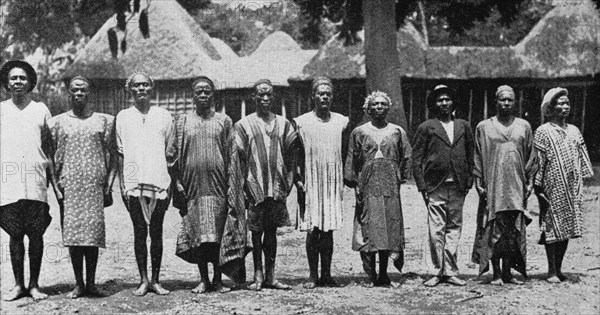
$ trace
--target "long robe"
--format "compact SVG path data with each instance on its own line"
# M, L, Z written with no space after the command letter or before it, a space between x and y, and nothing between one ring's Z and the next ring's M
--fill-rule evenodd
M583 218L582 214L583 194L583 179L593 176L592 167L583 137L577 127L569 124L565 130L552 123L548 122L539 127L535 132L534 143L537 154L537 164L538 170L535 176L535 185L541 187L551 203L546 210L540 203L540 221L542 236L541 243L553 243L583 236Z
M63 234L63 242L65 246L90 246L105 247L104 189L104 185L108 185L109 159L111 154L116 155L116 150L113 131L114 117L106 114L96 113L85 119L80 119L70 111L52 118L49 123L56 153L53 157L59 186L62 188L64 196L64 206L61 223Z
M526 235L527 213L525 196L527 187L527 180L531 177L534 167L530 161L533 142L533 133L528 122L517 117L510 126L504 127L495 116L479 123L476 129L475 136L474 176L480 178L487 193L487 197L481 198L478 209L476 234L472 257L472 261L480 265L480 275L486 272L489 268L489 261L495 253L501 255L500 251L512 253L511 267L526 276Z
M300 213L300 230L310 230L316 228L322 231L330 231L340 229L342 225L343 162L342 149L342 134L348 123L348 117L332 112L329 120L323 121L312 111L295 119L299 135L304 149L303 178L306 194L304 213Z
M192 263L198 263L200 257L206 260L217 262L218 253L211 250L217 248L221 241L227 213L228 165L234 133L232 120L225 114L215 113L213 117L205 119L193 112L179 118L176 125L176 133L178 154L177 169L177 176L183 187L185 202L174 201L174 205L185 205L181 211L182 219L182 229L178 235L176 253L181 258ZM182 196L175 194L176 199Z
M385 250L396 252L403 252L405 240L400 194L400 184L409 177L409 162L411 155L411 148L405 132L401 127L388 123L386 127L379 129L375 127L369 122L356 128L351 132L344 175L345 182L351 187L358 186L362 203L358 203L356 209L352 249L357 251L366 252Z

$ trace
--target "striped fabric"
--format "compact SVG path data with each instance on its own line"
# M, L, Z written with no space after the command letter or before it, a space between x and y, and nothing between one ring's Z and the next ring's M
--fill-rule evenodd
M343 190L342 145L342 134L348 123L348 118L337 113L332 113L329 121L323 121L311 111L295 119L299 136L302 141L305 153L304 160L304 182L306 194L306 210L299 225L301 230L310 230L317 228L322 231L336 230L342 228L342 194Z
M561 241L582 236L583 228L582 208L583 198L582 193L583 179L593 176L592 167L583 137L577 127L570 125L565 129L551 123L545 123L536 130L534 138L534 146L537 152L538 166L538 171L535 177L535 185L542 187L550 202L550 206L544 218L541 218L541 230L545 235L546 242L549 243Z

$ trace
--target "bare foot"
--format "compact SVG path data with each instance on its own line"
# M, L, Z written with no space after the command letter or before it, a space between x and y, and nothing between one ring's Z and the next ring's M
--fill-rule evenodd
M38 287L33 287L29 289L29 293L34 300L42 300L48 298L48 295L44 293L40 292Z
M547 282L555 284L558 283L562 282L561 281L555 274L554 276L552 276L548 278L547 277Z
M524 282L517 279L513 277L513 278L510 279L506 282L508 283L518 285L523 285L524 283Z
M490 283L491 285L502 286L504 283L502 279L500 278L496 278L498 279L493 279Z
M435 276L428 280L429 281L424 282L424 285L428 287L434 287L441 283L441 277L437 276Z
M221 293L226 293L231 291L232 290L228 287L224 286L222 282L217 282L213 284L214 287L216 292Z
M390 284L391 287L394 288L398 288L402 285L398 282L391 281Z
M147 294L149 290L149 283L145 282L142 282L138 288L134 291L133 292L134 295L139 296L143 296Z
M318 285L329 287L339 287L339 286L335 280L330 276L328 276L320 279Z
M458 286L464 286L466 285L466 281L462 280L455 276L452 276L448 278L444 281L447 283Z
M91 285L86 287L86 292L89 296L94 297L105 297L109 295L108 292L105 291L98 288L94 285Z
M7 301L11 301L15 300L28 296L28 293L23 286L16 286L15 287L5 294L2 298L3 300Z
M375 282L371 281L367 283L366 284L365 282L363 286L367 288L373 288L375 286Z
M258 281L249 285L248 288L251 290L257 291L261 291L263 286L263 283Z
M391 280L387 274L385 275L380 275L380 276L377 280L375 284L378 286L388 286L391 284Z
M304 288L309 289L314 289L318 286L317 283L318 282L311 281L309 282L308 282L304 284L303 285Z
M559 272L558 274L557 272L557 276L561 282L569 279L568 278L566 275L565 275Z
M290 290L291 288L292 287L288 285L283 283L276 280L275 280L271 283L266 283L266 281L263 285L263 287L271 289L284 290Z
M85 292L83 288L79 286L77 286L69 293L68 293L66 297L71 299L75 299L81 297L85 295Z
M198 286L190 291L193 293L200 294L207 292L210 286L210 283L200 282Z
M150 290L157 294L158 295L167 295L171 292L169 290L165 289L158 283L151 283L150 286Z

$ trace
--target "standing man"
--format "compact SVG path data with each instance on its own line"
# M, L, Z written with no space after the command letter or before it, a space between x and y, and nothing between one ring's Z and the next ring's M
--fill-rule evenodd
M524 284L512 276L511 267L526 276L526 250L527 200L533 189L533 180L532 163L528 163L530 158L533 144L533 135L529 122L514 116L515 93L511 86L504 85L497 88L495 96L497 115L478 123L475 134L475 147L474 166L475 186L480 198L477 220L477 227L472 260L480 265L480 276L489 269L489 260L491 260L493 269L492 285L501 285L505 283Z
M430 242L430 248L433 264L439 271L437 275L423 284L432 287L445 282L463 287L467 282L458 278L457 253L462 227L463 205L465 197L472 185L474 139L469 122L454 117L456 91L444 85L437 85L427 99L427 105L435 117L426 121L419 126L413 139L413 173L418 189L421 193L428 210L428 219Z
M43 235L51 220L47 198L47 171L54 169L47 157L51 155L51 142L48 124L51 115L45 104L31 100L29 94L36 85L37 79L35 70L26 62L13 60L5 63L0 71L0 84L10 93L11 98L0 103L0 135L1 139L0 152L1 169L0 194L0 226L10 236L9 245L13 272L15 279L15 287L3 296L4 301L12 301L29 295L36 300L48 298L46 294L40 292L38 283L43 253ZM25 253L24 238L27 234L29 241L29 249L30 279L28 289L24 285L24 259ZM57 199L62 199L61 193L55 189Z
M286 199L292 187L295 168L295 162L297 134L290 122L283 117L275 114L271 110L274 97L272 83L266 79L260 79L253 86L253 95L256 105L256 112L245 117L235 124L236 134L236 148L239 158L238 172L237 176L241 176L246 202L249 206L248 213L248 227L252 233L254 272L254 283L250 285L251 289L259 291L264 287L268 288L288 290L292 287L276 280L274 276L277 245L276 232L278 227L289 225L289 216L286 206ZM263 251L265 256L265 270L264 275L262 257Z
M212 289L222 293L230 290L223 286L219 261L219 249L227 215L228 166L234 134L232 120L225 114L216 112L213 101L214 83L207 77L202 76L193 81L193 96L196 110L179 118L176 125L178 159L176 165L176 182L177 192L174 196L174 204L180 208L182 217L182 229L177 238L176 255L189 262L197 264L200 272L200 284L191 291L195 293L204 293ZM208 270L208 262L213 264L214 271L212 285L209 279ZM179 202L180 197L185 200Z
M378 286L397 286L390 278L387 272L388 261L391 257L395 266L401 273L404 261L404 248L405 242L400 190L401 184L405 182L410 175L409 162L411 155L411 147L405 132L400 126L387 122L387 115L392 104L388 95L380 91L373 91L365 100L363 108L372 120L354 129L350 136L344 178L346 183L355 190L356 200L352 249L360 252L364 270L369 276L369 287ZM379 274L375 271L376 255L379 254Z
M126 83L126 87L133 97L136 105L118 112L116 120L116 138L119 157L119 167L121 193L132 220L134 232L134 249L140 276L140 285L133 293L138 296L142 296L151 291L163 296L170 293L159 284L159 277L162 258L163 242L162 237L164 216L169 204L169 195L167 190L171 183L171 178L167 168L173 166L176 157L175 132L172 116L168 111L157 106L150 106L150 99L153 88L153 81L146 73L135 73L129 77ZM152 270L150 282L147 273L147 249L146 240L149 233L151 241L150 251Z
M303 162L300 166L302 170L303 185L306 195L305 212L300 214L301 228L307 231L306 246L311 282L306 285L307 288L314 288L319 285L328 286L338 286L330 274L333 250L333 231L342 227L343 157L343 139L342 135L348 124L348 117L330 111L333 94L333 83L327 78L321 77L313 80L312 89L313 111L306 113L295 119L299 137L302 142L304 150ZM318 277L319 255L321 260L321 278Z
M99 251L99 247L105 248L105 230L104 207L109 205L106 201L110 200L111 189L116 173L116 161L113 130L114 116L94 112L89 108L88 97L90 90L89 80L78 75L69 82L69 92L72 110L52 118L50 123L55 153L53 157L59 190L64 196L64 201L60 202L61 210L61 224L63 232L63 244L68 247L77 285L67 297L76 298L85 295L102 296L105 294L95 286L95 277ZM83 279L83 263L85 257L86 283Z

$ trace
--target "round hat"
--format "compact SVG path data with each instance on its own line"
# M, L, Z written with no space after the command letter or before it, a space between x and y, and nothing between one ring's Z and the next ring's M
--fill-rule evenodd
M27 93L31 92L37 83L37 76L36 72L32 66L28 63L24 61L16 60L12 60L5 63L2 67L0 71L0 82L1 86L8 90L8 76L10 71L14 68L19 68L23 69L26 73L28 77L30 85Z

